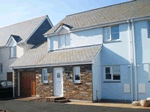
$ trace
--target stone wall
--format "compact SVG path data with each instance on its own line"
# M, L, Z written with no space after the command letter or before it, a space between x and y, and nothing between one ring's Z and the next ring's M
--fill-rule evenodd
M41 73L37 73L36 76L36 94L40 96L41 97L48 97L53 96L53 84L52 77L53 79L52 74L53 73L48 73L48 83L46 84L42 83L42 77Z
M63 78L64 86L63 84L64 97L68 98L68 99L85 100L92 100L92 74L91 65L82 65L84 66L80 66L80 70L81 82L80 84L75 84L73 81L73 66L69 66L63 67L64 69L63 74ZM33 69L31 70L36 72L36 92L37 96L42 97L48 97L53 96L53 68L51 67L49 68L48 69L48 83L46 84L45 85L42 81L42 68L39 68ZM17 74L16 75L16 95L17 93ZM30 69L26 69L24 70L20 70L23 71L30 71ZM69 74L69 79L68 77ZM17 71L15 72L17 73Z
M70 79L66 78L68 74L69 73L64 73L63 76L64 86L63 84L64 93L64 97L69 99L84 100L90 100L91 102L92 98L92 75L91 71L89 71L87 70L87 66L80 66L81 71L80 69L80 71L81 75L80 73L81 79L81 83L77 84L73 82L72 69L74 68L70 67L70 71L69 75L72 77Z

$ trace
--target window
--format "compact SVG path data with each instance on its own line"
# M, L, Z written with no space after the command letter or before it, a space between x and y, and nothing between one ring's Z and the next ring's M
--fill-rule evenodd
M105 69L105 80L110 80L108 81L113 80L120 80L120 66L106 66Z
M105 27L104 30L104 40L105 42L108 41L112 41L120 39L119 38L119 25L115 26L109 27Z
M73 67L73 75L74 83L80 83L81 82L80 75L80 67Z
M16 46L12 46L11 48L10 46L10 58L12 58L16 57Z
M148 38L150 38L150 21L148 21Z
M43 68L45 69L42 69L42 78L43 82L42 80L43 83L48 83L48 77L47 68Z
M3 66L1 62L0 64L0 74L4 73L3 72Z
M62 47L70 46L70 36L68 35L63 35L59 37L59 48L64 48Z

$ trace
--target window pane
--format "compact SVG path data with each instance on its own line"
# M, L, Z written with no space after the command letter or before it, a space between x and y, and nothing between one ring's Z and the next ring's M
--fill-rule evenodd
M105 73L110 73L110 67L106 67L105 69Z
M113 26L111 30L112 30L112 40L120 39L119 38L119 26Z
M59 46L60 48L65 46L65 36L61 36L59 39Z
M110 40L110 33L111 35L110 29L111 28L107 27L105 28L104 29L104 41L106 41Z
M60 73L57 73L57 78L60 78Z
M148 23L148 38L150 38L150 20Z
M66 46L70 46L70 36L68 35L66 35Z
M80 78L79 74L76 74L75 76L75 80L80 80Z
M115 66L114 65L113 70L114 75L116 73L120 73L120 66Z
M113 76L113 80L120 80L120 74L114 74Z
M14 46L10 48L11 50L10 49L11 54L10 52L11 57L16 57L16 46Z
M0 73L4 72L3 71L3 68L1 63L0 65Z
M106 74L106 79L111 79L111 74Z

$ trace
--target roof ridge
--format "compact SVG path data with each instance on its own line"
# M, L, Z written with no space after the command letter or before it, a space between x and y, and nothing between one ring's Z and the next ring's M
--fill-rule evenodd
M15 23L1 27L0 28L0 29L3 28L7 27L18 24L32 20L44 17L45 16L46 17L49 15L43 15L43 16L37 17L23 21L16 23Z
M66 17L74 15L83 13L92 11L104 8L111 7L117 5L125 4L128 3L133 2L137 2L137 0L133 0L135 1L131 1L123 2L111 5L101 7L93 9L80 12L79 12L72 14L66 16Z

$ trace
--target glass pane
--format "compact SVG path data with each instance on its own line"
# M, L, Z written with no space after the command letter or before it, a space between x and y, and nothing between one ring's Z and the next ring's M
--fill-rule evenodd
M5 87L6 86L6 82L1 82L2 87Z
M120 39L119 38L119 26L113 26L111 30L112 30L112 40Z
M75 76L75 80L80 80L80 78L79 74L76 74Z
M59 44L60 48L65 46L65 36L62 36L58 39L60 39L59 42Z
M12 86L13 85L11 81L7 81L7 85L10 86Z
M106 41L110 40L110 28L108 27L106 28L104 28L104 40Z
M66 35L66 46L70 46L70 36L68 35Z
M0 73L4 72L3 71L2 72L3 68L1 63L0 66Z
M106 79L111 79L111 74L106 74Z
M105 73L110 73L110 67L106 67L105 69Z
M150 20L148 23L148 36L149 34L148 38L150 38Z
M120 80L120 74L114 74L113 76L113 80Z
M120 73L120 66L114 66L113 69L113 73Z
M60 73L57 73L57 78L60 78Z

